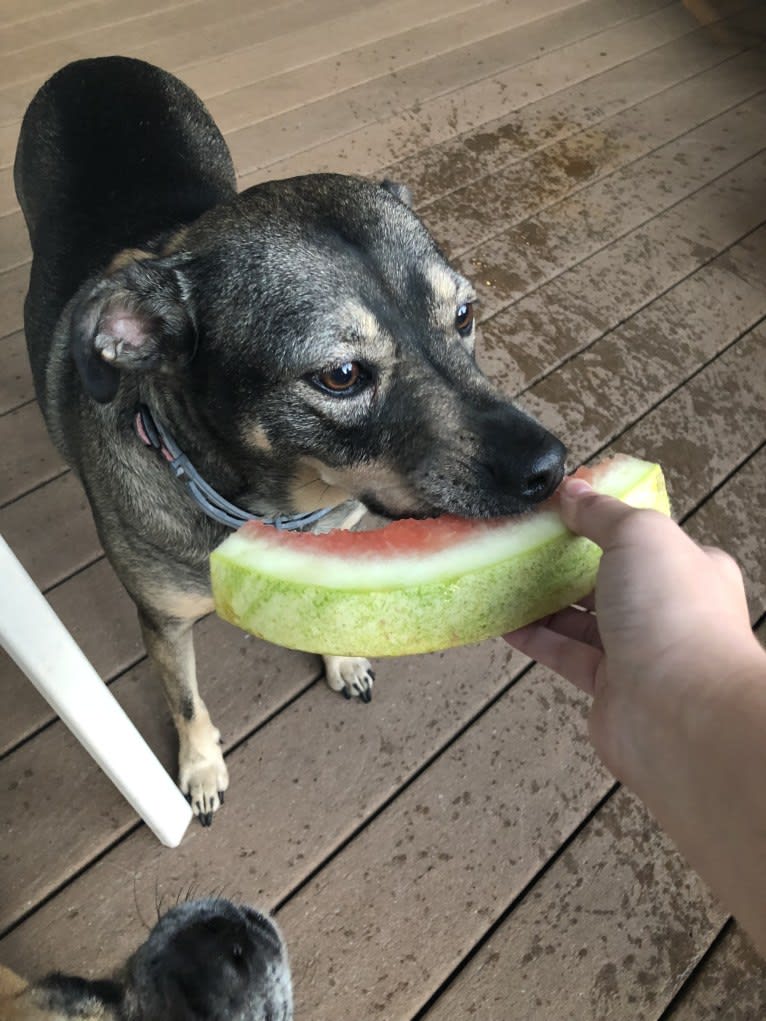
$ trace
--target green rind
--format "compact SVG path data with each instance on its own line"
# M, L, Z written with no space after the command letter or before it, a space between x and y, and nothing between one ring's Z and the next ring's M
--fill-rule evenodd
M446 580L383 591L354 591L267 577L228 558L220 547L211 558L211 572L217 611L223 618L275 644L309 652L351 656L378 657L428 652L477 642L500 635L560 609L580 599L593 588L601 552L597 546L562 529L561 533L540 545L491 566ZM659 466L647 466L648 472L631 492L618 494L635 506L650 507L670 513L664 481Z

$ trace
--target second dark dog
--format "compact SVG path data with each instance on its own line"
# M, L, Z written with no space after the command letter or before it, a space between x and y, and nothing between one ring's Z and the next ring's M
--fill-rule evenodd
M165 914L142 945L113 979L94 981L56 973L32 985L0 966L0 1021L231 1021L292 1021L292 984L285 949L279 930L269 918L248 907L235 905L221 898L182 903Z
M104 549L137 606L147 649L164 683L180 742L180 784L204 822L209 822L229 783L218 735L197 689L191 625L211 609L208 556L244 511L304 527L321 508L340 507L333 521L348 524L357 504L388 517L438 515L492 516L526 511L550 494L564 474L563 444L493 389L474 363L474 289L449 265L411 208L405 187L336 175L315 175L262 184L237 195L231 157L220 133L198 98L172 75L139 61L116 57L76 62L60 71L39 90L24 118L14 171L34 253L24 323L37 395L52 438L85 487ZM369 700L373 678L368 661L327 656L325 673L331 688Z

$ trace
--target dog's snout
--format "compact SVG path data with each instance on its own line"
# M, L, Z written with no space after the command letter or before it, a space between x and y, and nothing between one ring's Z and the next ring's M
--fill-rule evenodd
M553 493L564 477L567 452L563 444L552 436L550 441L542 452L534 459L521 483L522 497L532 503L542 502Z

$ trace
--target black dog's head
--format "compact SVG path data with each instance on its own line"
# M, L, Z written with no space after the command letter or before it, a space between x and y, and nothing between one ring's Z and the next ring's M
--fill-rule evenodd
M123 1016L131 1021L261 1021L292 1021L292 992L286 953L280 934L270 919L248 907L234 905L226 900L214 899L188 902L172 909L162 918L145 943L128 962L123 977Z
M475 296L471 283L451 268L410 206L405 188L337 175L314 175L260 185L209 211L185 230L175 253L130 261L88 288L76 304L73 316L73 350L86 388L97 400L110 401L118 392L121 373L133 376L141 393L179 393L267 503L276 511L305 511L350 495L388 517L433 515L446 512L469 516L493 516L525 511L549 495L563 477L566 450L558 440L492 388L474 362Z

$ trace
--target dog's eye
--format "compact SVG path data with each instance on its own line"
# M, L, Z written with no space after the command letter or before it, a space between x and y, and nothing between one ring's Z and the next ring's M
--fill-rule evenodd
M473 302L467 302L460 305L457 310L455 320L456 327L461 336L468 336L472 329L474 322L475 315Z
M366 377L359 363L355 362L348 362L325 370L312 377L312 381L322 389L333 394L347 394L359 388L364 382Z

